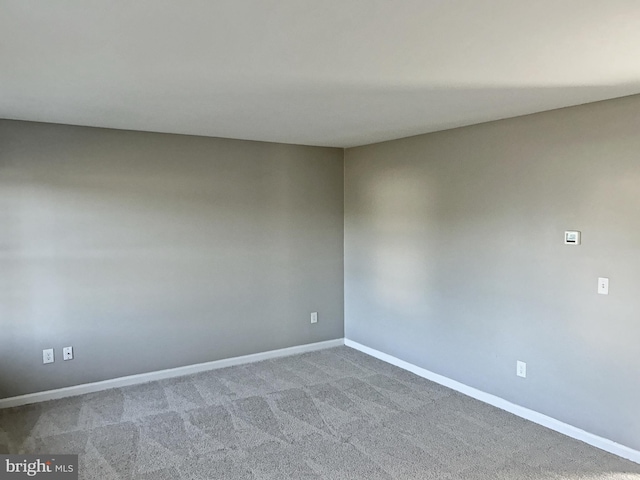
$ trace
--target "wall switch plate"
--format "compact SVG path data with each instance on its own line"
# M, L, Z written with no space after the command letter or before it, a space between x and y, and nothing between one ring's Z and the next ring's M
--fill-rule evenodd
M581 241L581 233L578 231L565 231L564 238L564 243L568 245L580 245Z
M313 324L318 322L318 313L316 312L312 312L311 315L311 323Z
M517 376L521 377L526 378L526 363L521 361L517 361L517 372L516 370Z
M607 295L608 295L609 291L609 278L601 277L599 278L598 279L598 294Z
M63 350L63 360L65 361L74 359L73 358L73 347L64 347Z
M54 349L44 349L43 352L43 364L54 363Z

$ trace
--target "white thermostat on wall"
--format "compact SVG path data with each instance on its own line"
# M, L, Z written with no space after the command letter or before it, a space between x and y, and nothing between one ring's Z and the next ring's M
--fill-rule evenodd
M564 238L564 243L570 245L579 245L580 243L580 239L581 235L579 231L565 231Z

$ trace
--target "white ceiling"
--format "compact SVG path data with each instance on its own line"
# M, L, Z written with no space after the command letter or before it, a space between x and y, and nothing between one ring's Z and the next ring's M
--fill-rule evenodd
M0 0L0 118L4 118L316 145L347 147L626 95L640 93L640 0L621 0L273 0Z

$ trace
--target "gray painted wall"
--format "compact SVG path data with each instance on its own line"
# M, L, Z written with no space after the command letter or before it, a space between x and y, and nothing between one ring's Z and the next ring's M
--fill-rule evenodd
M0 120L0 398L48 389L343 337L343 150L184 136L120 131ZM56 364L42 365L42 349L56 347ZM74 345L76 360L62 362L62 346ZM319 324L310 325L310 311L319 311Z
M640 447L640 98L636 96L346 150L345 161L345 303L346 337L404 360L639 450ZM570 229L582 230L583 242L579 247L563 245L563 231ZM596 294L597 277L610 277L610 296ZM527 362L528 376L525 380L515 375L516 359Z

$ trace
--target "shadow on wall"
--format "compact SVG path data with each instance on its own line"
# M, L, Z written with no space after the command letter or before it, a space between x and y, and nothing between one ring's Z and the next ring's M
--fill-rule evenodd
M638 155L640 144L635 125L640 99L634 97L351 149L345 153L345 287L346 337L401 359L622 444L638 450L638 386L628 379L637 377L638 299L640 230L634 212L640 210ZM563 244L563 230L583 230L583 245L573 248ZM608 275L616 286L607 298L596 294L596 279ZM515 375L516 359L528 362L531 373L523 384Z
M437 281L433 267L438 263L437 246L430 240L428 222L418 220L430 218L437 212L438 186L433 182L423 182L409 169L401 167L397 168L392 167L386 174L374 179L368 190L376 193L366 200L374 214L372 228L375 233L372 239L372 250L377 253L372 257L373 265L372 288L382 307L404 316L419 311L425 312L429 310L428 292L434 290Z
M0 355L8 354L5 371L0 371L1 397L260 352L340 337L342 330L342 153L338 150L205 138L151 134L6 121L1 127L8 146L0 159L0 271ZM42 368L39 353L42 348L80 346L76 360ZM324 320L314 329L302 321L321 304Z
M277 216L279 203L291 203L289 178L277 179L277 195L267 195L255 188L241 195L231 193L239 188L233 181L221 182L214 187L207 172L193 173L183 178L175 176L157 176L133 169L121 175L85 175L66 172L57 174L46 170L2 188L3 218L2 248L5 259L10 259L3 273L2 306L30 310L11 312L17 317L36 319L38 334L45 337L59 327L72 309L93 317L109 305L110 317L119 317L112 309L130 310L132 303L149 308L145 316L178 309L183 302L207 303L213 286L222 291L222 296L238 299L241 289L250 289L264 268L252 261L256 255L275 265L295 262L289 256L291 240L277 226L289 222L286 216ZM225 282L219 282L220 270L241 274L241 278L227 274ZM30 337L34 332L26 330L23 322L20 334Z

